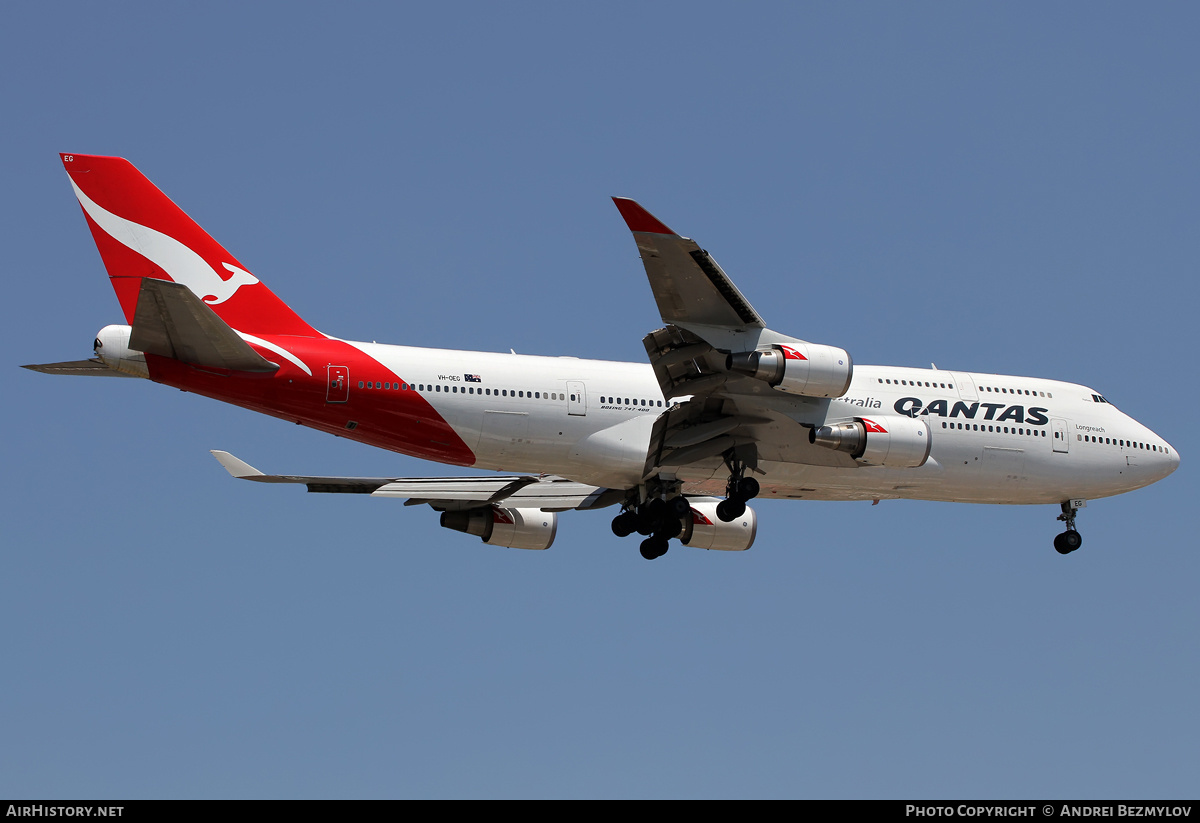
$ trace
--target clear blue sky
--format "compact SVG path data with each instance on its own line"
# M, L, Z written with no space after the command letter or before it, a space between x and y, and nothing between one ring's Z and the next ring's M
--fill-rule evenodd
M7 372L0 564L0 797L635 797L1196 797L1200 784L1195 515L1198 192L1200 188L1200 12L1188 4L607 4L9 4L0 33ZM22 371L18 364L87 357L95 330L121 317L56 151L127 156L313 325L338 337L435 346L641 360L641 336L660 323L633 243L608 196L629 195L711 251L774 328L848 349L857 361L1053 377L1087 383L1180 450L1182 469L1155 487L1090 505L1080 517L1084 549L1064 559L1053 551L1054 507L761 503L758 543L743 556L676 549L652 564L608 531L609 512L567 514L548 553L498 549L438 527L435 513L385 501L254 486L230 479L207 452L223 447L269 472L420 475L447 471L144 382L54 378Z

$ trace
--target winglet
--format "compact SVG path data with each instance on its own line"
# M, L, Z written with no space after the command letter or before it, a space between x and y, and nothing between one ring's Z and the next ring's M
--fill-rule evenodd
M225 469L235 478L244 479L263 476L263 473L238 458L227 452L219 450L210 450L212 454Z
M632 232L639 232L674 235L673 231L647 211L637 202L628 198L612 197L614 203Z

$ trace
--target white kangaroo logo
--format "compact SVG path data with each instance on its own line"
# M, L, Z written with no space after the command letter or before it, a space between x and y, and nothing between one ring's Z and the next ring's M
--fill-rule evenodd
M164 270L175 282L184 284L207 304L214 305L222 303L231 298L241 286L259 283L258 279L248 272L229 263L222 264L233 276L227 281L196 252L172 237L114 214L102 208L85 195L72 178L71 183L80 202L89 217L108 234L123 245L140 254Z

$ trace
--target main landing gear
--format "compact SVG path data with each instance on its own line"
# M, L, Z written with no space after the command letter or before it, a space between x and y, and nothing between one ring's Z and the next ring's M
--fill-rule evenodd
M612 532L620 538L636 532L646 537L640 545L640 554L649 561L667 554L670 540L681 536L692 544L694 530L698 521L692 518L692 504L680 492L682 483L674 479L657 478L644 486L640 487L635 498L632 489L621 513L612 520ZM730 550L745 550L753 540L752 530L744 545L737 546L737 538L730 540L729 535L737 532L736 527L727 528L722 524L731 523L747 513L747 501L759 495L760 486L757 480L745 476L748 460L752 464L754 456L734 450L725 453L724 460L730 470L725 499L716 505L715 512L722 528L713 529L715 524L707 518L714 512L708 508L709 515L703 516L704 528L725 535L720 546L712 546L711 533L705 546Z
M669 499L653 498L633 508L625 510L612 520L612 532L619 537L624 537L636 532L647 537L641 542L640 553L647 560L657 559L667 553L670 539L679 536L683 530L682 518L690 514L690 506L685 496L679 495Z
M1054 540L1054 547L1058 553L1065 555L1077 550L1082 544L1082 538L1075 527L1077 510L1086 505L1086 501L1080 500L1072 500L1061 503L1062 513L1056 518L1066 523L1066 531L1056 536Z
M757 480L752 477L745 477L746 465L741 461L732 457L726 460L731 472L726 488L726 499L717 506L716 511L718 518L724 522L731 522L745 513L747 501L757 496L760 490L760 486Z

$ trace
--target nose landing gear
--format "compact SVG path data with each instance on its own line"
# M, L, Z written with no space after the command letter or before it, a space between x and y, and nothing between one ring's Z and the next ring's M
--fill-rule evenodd
M1062 513L1056 518L1066 524L1066 531L1056 536L1054 540L1054 547L1058 553L1065 555L1077 550L1082 544L1082 538L1074 526L1078 509L1087 505L1085 500L1070 500L1062 502L1061 507Z

